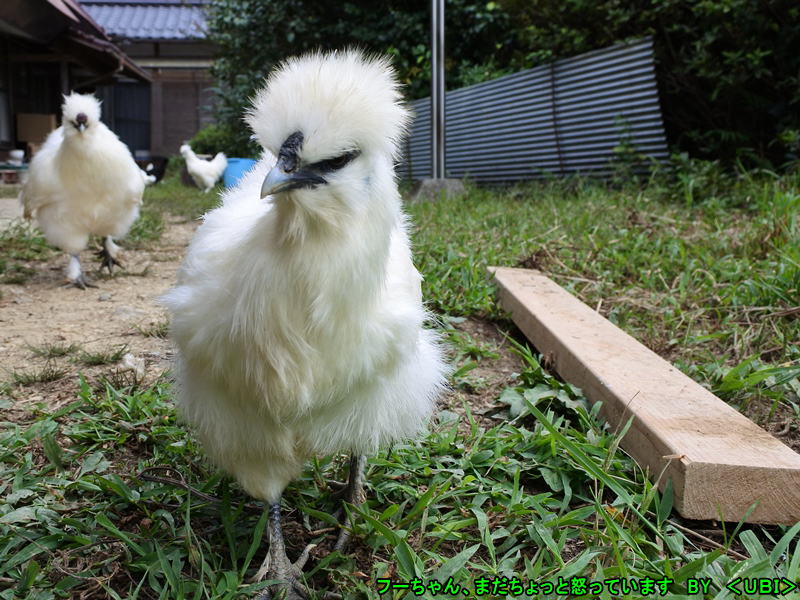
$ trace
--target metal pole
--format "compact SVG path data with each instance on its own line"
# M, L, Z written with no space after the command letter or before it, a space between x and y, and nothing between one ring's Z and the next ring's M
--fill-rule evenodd
M432 179L442 179L445 175L445 89L444 66L444 0L431 0L431 57L432 61L431 118L432 144Z

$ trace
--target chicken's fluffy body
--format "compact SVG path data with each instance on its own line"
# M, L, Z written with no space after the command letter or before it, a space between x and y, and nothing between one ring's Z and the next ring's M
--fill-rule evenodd
M372 453L381 445L416 434L423 427L444 384L446 367L435 334L422 326L426 316L420 290L420 276L412 263L406 224L394 176L393 160L407 117L387 64L352 52L296 58L274 74L256 101L249 120L265 150L262 159L237 187L224 194L223 205L207 214L190 247L176 286L164 299L172 315L171 333L179 349L177 372L180 411L195 428L211 459L236 477L250 494L273 503L311 455L345 451ZM305 137L297 156L301 164L330 165L330 157L357 149L358 155L345 167L325 172L325 184L259 199L263 179L298 131Z
M183 144L180 148L180 152L186 162L187 170L197 186L205 192L208 192L217 182L222 176L227 166L227 158L225 154L221 152L217 153L211 160L205 160L198 157L188 144Z
M139 168L134 161L127 146L101 122L99 101L94 96L74 94L65 97L62 113L62 125L50 133L42 147L31 161L28 180L23 187L20 197L26 218L35 217L47 240L72 255L76 255L87 246L89 234L107 237L120 237L125 235L138 216L145 185ZM86 115L86 127L80 131L75 124L79 114Z

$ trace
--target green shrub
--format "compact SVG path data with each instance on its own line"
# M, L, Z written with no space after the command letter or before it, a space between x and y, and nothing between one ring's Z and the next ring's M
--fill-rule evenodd
M214 90L218 100L215 110L216 121L234 130L237 152L247 147L249 131L242 123L243 112L271 69L286 57L317 49L325 50L358 47L368 51L389 55L409 98L428 96L430 88L429 0L350 0L346 2L324 2L317 0L272 0L265 2L250 0L216 0L208 5L209 38L219 50L211 69L216 81ZM447 87L453 89L505 74L510 56L512 33L507 15L496 2L481 0L447 0L447 46L449 56L458 57L458 61L449 63L446 71Z
M800 78L800 5L795 1L708 0L688 2L680 0L637 0L626 2L615 0L500 0L499 4L511 17L515 39L512 44L517 55L511 60L517 68L530 67L552 59L575 55L623 41L651 35L654 41L658 84L664 121L671 144L695 157L723 161L726 166L741 163L748 167L792 167L797 160L800 123Z
M198 154L215 154L222 151L229 157L257 158L260 153L258 144L250 139L251 131L243 122L239 121L241 124L239 128L235 128L226 123L217 123L209 125L199 131L190 142L192 149Z
M446 83L449 90L648 35L654 39L658 87L668 139L673 148L694 157L723 161L723 166L797 169L800 151L800 30L800 4L793 0L709 0L688 2L680 0L570 0L447 0ZM349 0L340 4L315 0L217 0L209 5L209 35L220 51L211 70L216 78L217 120L232 129L235 148L240 152L250 143L241 119L244 108L271 68L287 56L310 50L356 46L390 56L409 99L430 95L429 4L426 0Z

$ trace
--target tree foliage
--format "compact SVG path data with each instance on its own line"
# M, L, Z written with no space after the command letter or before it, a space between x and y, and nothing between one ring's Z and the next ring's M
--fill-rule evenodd
M800 142L800 5L794 0L544 0L446 0L447 88L452 89L560 58L612 45L617 42L652 35L655 42L660 97L669 139L673 146L699 157L778 164L797 158ZM347 0L339 3L316 0L217 0L210 5L210 36L220 49L213 68L221 101L218 118L233 131L237 146L253 148L241 118L243 108L271 68L282 58L308 50L354 46L391 55L410 99L430 94L429 0Z
M669 138L672 143L696 156L732 161L740 159L749 164L769 161L776 165L796 158L800 133L800 4L793 0L582 0L499 0L515 25L513 65L529 66L554 57L568 56L607 46L619 41L650 35L654 36L660 97Z
M343 48L353 46L390 55L410 98L428 96L430 84L429 12L430 0L410 0L402 2L386 0L354 0L339 2L307 0L217 0L209 6L209 35L220 50L213 67L219 99L218 118L238 132L238 142L244 152L248 145L248 131L241 121L243 108L273 66L285 57L310 50ZM512 34L508 15L497 3L471 0L447 0L447 85L450 90L506 72L498 66L510 62Z

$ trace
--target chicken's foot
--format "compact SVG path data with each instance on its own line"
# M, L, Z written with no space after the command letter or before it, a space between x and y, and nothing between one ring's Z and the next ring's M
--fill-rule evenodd
M100 269L104 267L108 268L109 274L113 274L113 266L119 266L120 268L124 268L121 262L117 258L117 254L120 248L113 241L112 236L107 236L104 240L102 248L95 255L103 260Z
M349 473L347 483L339 493L343 502L347 502L353 505L361 505L366 499L365 493L363 488L366 460L366 455L352 454L350 460ZM350 515L343 524L337 541L334 546L334 550L339 551L343 550L347 544L349 540L353 526L352 515ZM341 519L346 513L343 506L337 512L337 518Z
M295 563L291 563L287 557L281 524L280 501L269 505L269 519L267 533L269 540L269 547L268 552L262 564L254 578L255 581L274 580L283 582L269 586L256 600L307 600L309 595L306 587L300 580L302 576L302 569L308 559L310 551L315 545L309 544Z
M84 275L81 268L79 258L77 254L70 255L70 260L67 269L67 277L68 281L65 286L73 286L86 291L86 287L96 288L97 286L89 282Z

